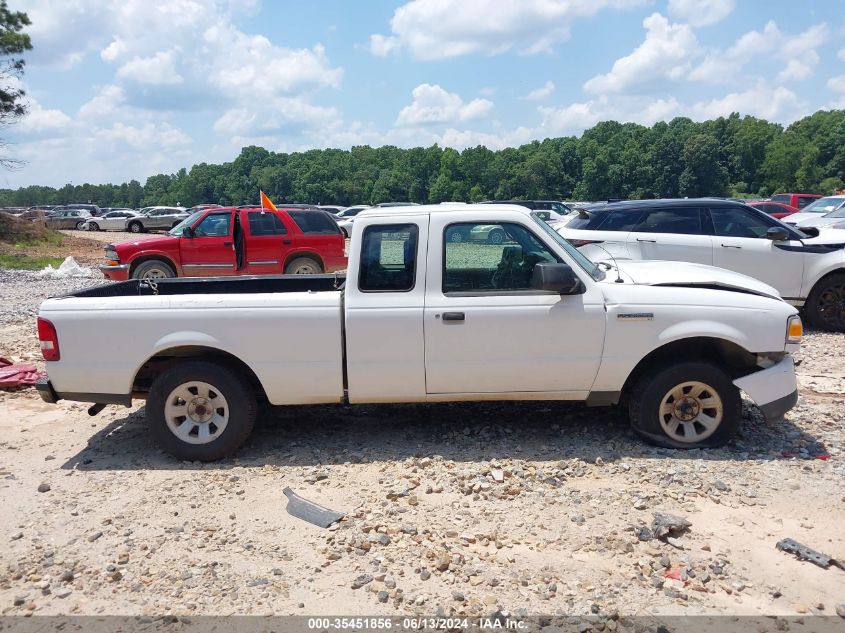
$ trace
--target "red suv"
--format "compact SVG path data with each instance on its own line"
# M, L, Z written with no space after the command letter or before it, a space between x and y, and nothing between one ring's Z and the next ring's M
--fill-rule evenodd
M783 203L768 201L762 200L764 201L751 201L747 202L748 205L760 210L777 219L782 219L800 211L798 208L787 205Z
M108 279L117 280L174 277L198 277L279 274L300 274L334 272L346 269L347 259L344 254L345 240L335 221L326 212L316 209L279 209L275 212L258 208L215 208L196 211L162 237L105 246L105 264L99 267Z
M771 197L771 201L800 209L802 209L816 200L822 197L821 195L808 193L779 193Z

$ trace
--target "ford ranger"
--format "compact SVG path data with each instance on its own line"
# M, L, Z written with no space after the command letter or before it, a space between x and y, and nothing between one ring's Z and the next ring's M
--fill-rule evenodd
M233 453L251 433L259 400L275 405L520 400L566 400L627 407L632 427L646 439L663 446L682 448L719 446L731 438L741 422L741 390L754 401L768 420L780 418L797 403L797 389L791 352L798 349L803 327L795 308L784 302L770 286L743 275L705 265L657 262L593 263L551 228L536 212L514 205L441 205L366 210L354 222L348 275L129 280L46 300L39 311L38 332L49 378L37 386L47 403L63 399L93 402L92 415L111 402L129 406L133 398L145 399L150 432L171 455L190 460L214 460ZM481 226L503 231L501 243L447 240L452 229L469 232Z

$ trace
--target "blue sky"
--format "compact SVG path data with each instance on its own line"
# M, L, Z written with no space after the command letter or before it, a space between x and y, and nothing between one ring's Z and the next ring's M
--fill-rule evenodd
M21 169L0 174L0 187L120 182L203 163L233 160L243 146L254 144L278 151L359 145L427 146L435 143L458 148L483 144L495 149L549 137L577 134L605 119L646 123L685 115L700 121L736 111L787 124L821 108L845 108L845 19L841 0L416 0L405 1L283 0L10 0L10 6L30 14L33 45L22 82L31 102L28 117L3 132L8 154L26 161Z

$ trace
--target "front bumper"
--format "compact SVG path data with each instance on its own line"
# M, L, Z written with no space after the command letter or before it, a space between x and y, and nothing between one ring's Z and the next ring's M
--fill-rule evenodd
M120 265L103 265L99 266L99 270L110 280L118 281L129 280L129 264L122 264Z
M755 402L767 421L776 422L783 418L784 414L790 410L798 403L798 389L793 360L790 355L786 355L782 360L772 366L733 381L733 384L743 391Z

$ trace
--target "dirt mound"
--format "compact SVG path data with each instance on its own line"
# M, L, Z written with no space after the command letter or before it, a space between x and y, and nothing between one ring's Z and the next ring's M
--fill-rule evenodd
M62 239L60 234L46 227L42 221L23 220L8 214L0 213L0 241L12 244L28 244L47 243L56 244L61 243Z

